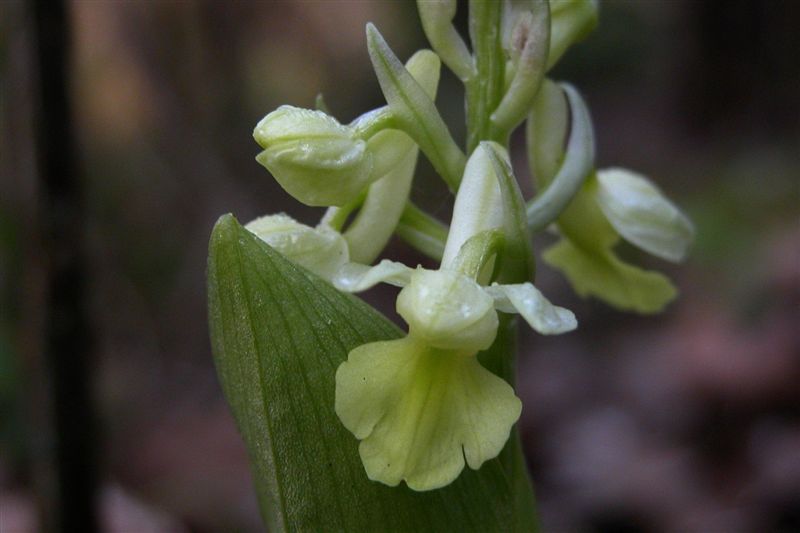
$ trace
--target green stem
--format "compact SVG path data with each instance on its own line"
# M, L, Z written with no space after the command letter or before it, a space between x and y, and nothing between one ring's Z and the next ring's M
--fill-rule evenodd
M515 513L517 520L514 531L529 533L538 531L538 523L533 485L529 476L518 427L515 426L505 447L498 458L506 473L515 495ZM517 321L513 316L501 313L497 336L492 346L486 351L479 353L479 359L482 365L514 386L516 375L517 331L518 333Z
M396 231L397 235L420 252L437 261L441 261L449 229L446 225L420 209L410 202L408 202L402 215Z
M469 8L469 28L473 49L477 74L466 83L467 134L467 154L471 154L481 140L493 140L505 145L507 139L502 138L502 133L493 126L490 117L499 104L503 95L505 63L502 45L502 18L503 2L492 0L471 0Z
M321 225L325 225L334 230L341 232L350 215L364 203L367 193L367 189L364 189L359 195L350 202L340 207L328 207L320 222Z
M393 114L388 105L373 110L360 116L353 121L350 125L353 129L356 137L366 140L381 131L388 129L393 129L397 127L397 122Z

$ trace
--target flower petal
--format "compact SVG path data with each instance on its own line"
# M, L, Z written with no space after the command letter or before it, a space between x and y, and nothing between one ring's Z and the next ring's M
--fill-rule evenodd
M521 414L521 403L507 383L482 367L474 356L464 352L433 349L411 336L403 339L366 344L351 351L347 361L340 366L336 374L336 412L343 423L361 442L359 452L369 478L394 487L404 479L411 489L421 491L442 487L454 481L463 469L465 462L474 469L498 455L508 439L511 428Z
M308 138L323 139L350 139L350 132L347 127L339 123L336 119L321 111L298 108L290 105L283 105L266 116L256 125L253 135L258 144L264 149L277 143L296 141L301 141Z
M484 146L479 146L470 157L465 168L463 177L455 199L451 227L449 231L441 264L445 267L450 266L455 259L464 243L479 232L503 227L503 206L500 186L495 174L489 152Z
M248 223L245 227L276 250L289 259L327 280L331 278L348 259L348 246L341 234L329 228L323 226L312 228L296 221L287 215L281 213L258 218Z
M412 137L431 162L433 166L446 182L451 190L457 190L466 159L464 154L453 139L433 100L426 90L402 64L372 23L368 23L366 27L368 52L380 85L390 109L400 129Z
M489 294L495 299L496 308L500 311L510 313L517 312L527 321L534 330L545 335L564 333L573 330L577 327L577 320L572 312L564 308L552 305L532 283L501 285L496 283L486 289Z
M333 278L332 282L338 289L347 292L360 292L368 289L381 282L402 287L408 283L414 270L404 264L384 259L378 265L370 266L357 263L348 263L343 265Z
M597 178L599 184L596 199L601 209L612 226L627 240L642 249L658 257L675 262L683 260L693 239L694 231L691 221L647 179L636 173L620 168L612 168L598 171Z
M256 160L267 168L282 188L299 201L310 206L341 206L351 200L375 178L372 174L372 153L368 151L366 143L361 140L346 140L322 138L311 138L307 140L286 142L273 145L266 149L256 156Z

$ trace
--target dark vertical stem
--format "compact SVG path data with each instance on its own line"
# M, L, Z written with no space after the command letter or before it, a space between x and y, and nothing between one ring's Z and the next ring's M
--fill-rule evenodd
M55 517L49 517L56 530L91 532L98 530L95 502L97 475L95 459L95 414L92 408L89 364L91 345L86 305L86 273L84 247L83 194L77 168L76 148L69 94L70 54L71 45L68 10L63 0L34 0L32 4L38 75L38 101L34 112L38 163L42 201L40 206L43 247L47 256L48 275L44 343L55 434L53 446L56 483Z

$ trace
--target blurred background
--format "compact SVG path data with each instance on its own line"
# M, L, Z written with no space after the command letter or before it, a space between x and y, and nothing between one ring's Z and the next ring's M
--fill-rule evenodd
M791 1L605 0L596 32L568 52L551 76L573 82L587 98L596 125L599 167L621 165L650 176L689 213L696 225L697 241L686 265L671 266L623 249L624 254L672 276L682 295L660 316L639 317L574 297L563 278L541 264L537 283L552 300L575 311L581 323L578 332L551 339L522 331L518 392L525 404L520 424L545 532L743 532L800 531L800 60L800 3ZM246 457L214 373L206 325L205 264L209 232L218 216L231 211L242 221L282 210L307 223L316 224L320 213L289 198L254 159L258 149L250 134L259 118L283 103L312 108L318 91L342 122L384 103L365 50L364 24L372 20L403 60L426 45L413 2L329 1L301 2L68 2L72 49L70 79L77 157L75 178L80 187L86 311L85 380L92 394L87 414L93 451L87 477L98 486L101 531L202 532L261 530ZM0 529L4 533L42 530L53 487L53 383L42 333L49 306L47 252L41 233L57 216L44 205L34 128L40 94L32 6L20 0L0 3ZM412 193L419 204L446 221L451 207L446 191L424 163ZM449 71L444 76L437 101L456 138L463 139L462 89ZM384 254L411 264L427 261L398 240ZM393 318L393 290L381 288L365 297ZM523 184L528 182L521 136L514 136L515 166ZM553 238L546 236L536 242L539 251Z

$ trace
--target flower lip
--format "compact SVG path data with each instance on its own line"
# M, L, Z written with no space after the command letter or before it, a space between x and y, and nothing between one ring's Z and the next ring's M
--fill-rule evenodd
M359 453L369 478L394 487L404 480L411 490L424 491L443 487L456 479L466 464L474 470L499 454L509 437L511 429L520 416L522 405L510 385L481 366L474 353L467 357L462 351L433 348L410 334L402 339L365 344L352 350L337 371L335 411L346 428L360 440Z

